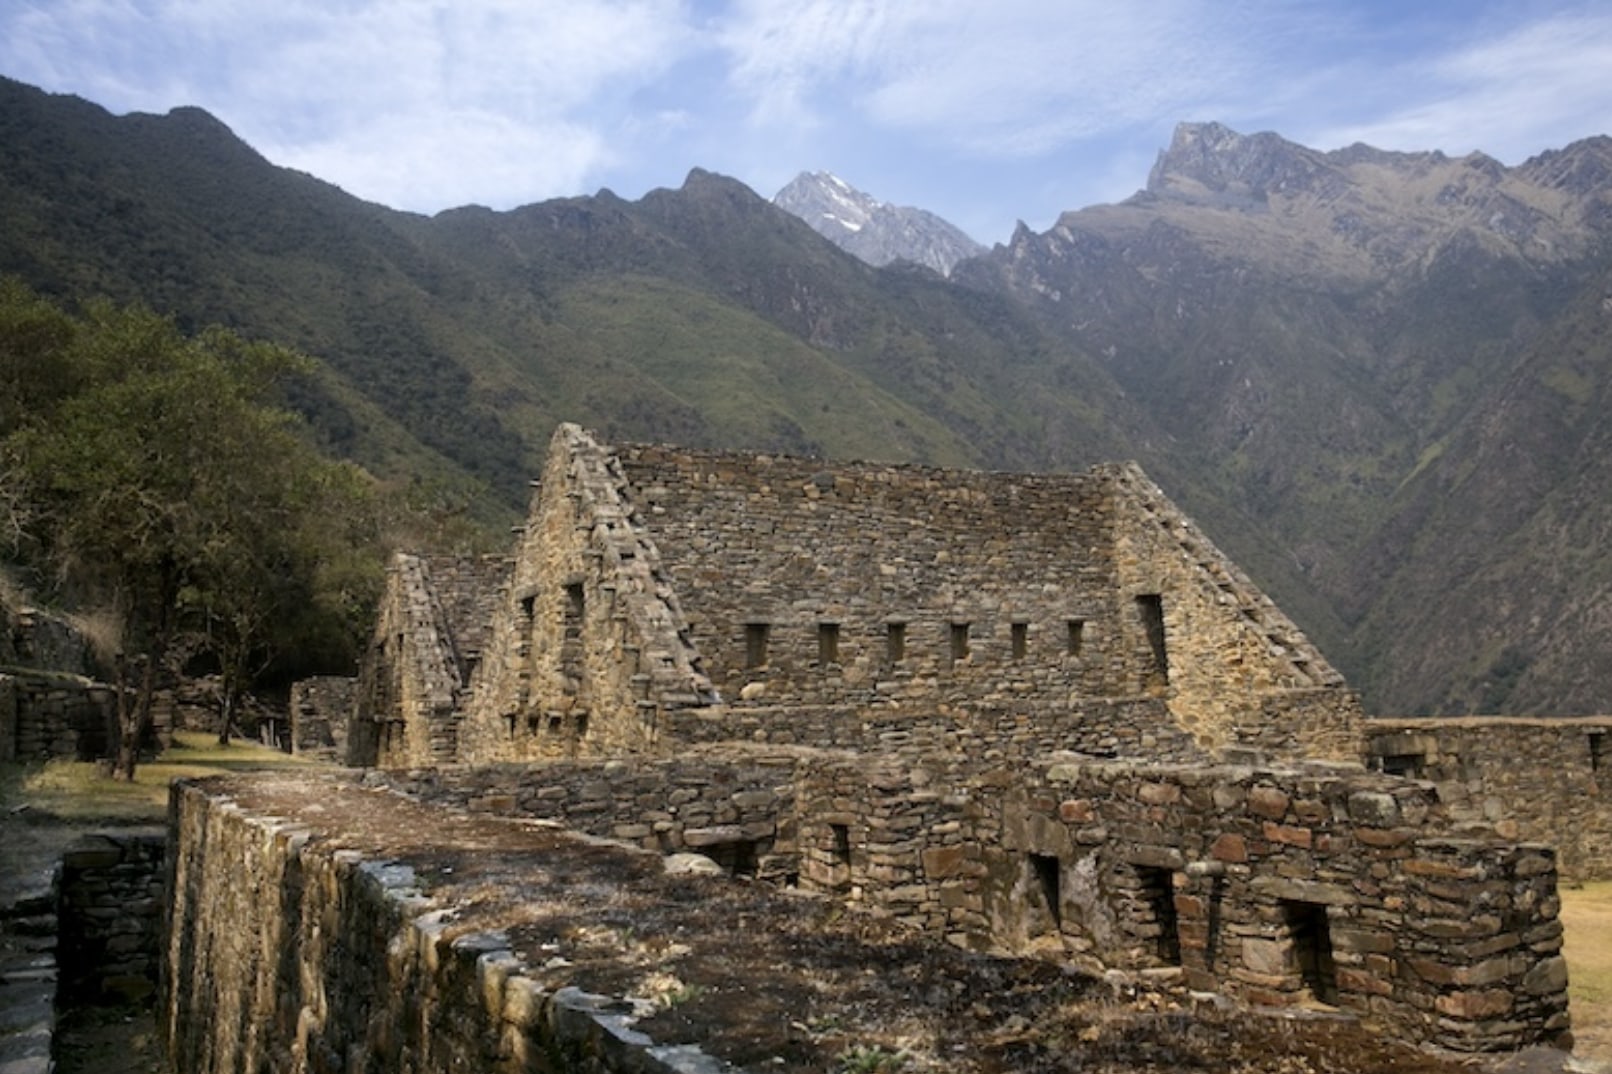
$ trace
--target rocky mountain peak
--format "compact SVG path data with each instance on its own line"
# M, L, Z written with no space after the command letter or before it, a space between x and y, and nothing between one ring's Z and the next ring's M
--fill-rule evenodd
M773 197L774 205L798 217L836 245L869 264L880 266L897 261L909 261L948 276L959 260L984 252L984 248L948 221L924 210L887 204L859 190L827 171L801 173Z
M1331 170L1321 154L1286 140L1269 131L1245 136L1217 122L1177 124L1170 146L1161 151L1148 177L1147 193L1175 200L1254 203L1263 202L1272 192L1287 192L1308 187Z

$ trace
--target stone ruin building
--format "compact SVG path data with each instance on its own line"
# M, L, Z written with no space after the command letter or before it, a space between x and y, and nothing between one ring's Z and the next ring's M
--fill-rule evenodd
M1044 957L1092 971L1175 972L1190 989L1269 1007L1335 1007L1403 1039L1473 1052L1570 1041L1554 850L1494 811L1480 791L1451 803L1423 769L1483 753L1410 724L1379 726L1317 649L1134 465L1102 465L1080 475L1005 475L637 445L610 446L570 424L559 428L513 556L479 560L397 556L345 740L348 762L373 769L363 782L465 814L541 819L664 854L698 850L728 872L846 899L963 949ZM174 909L178 951L193 904ZM275 834L260 837L291 851L304 836ZM222 824L199 813L181 825Z

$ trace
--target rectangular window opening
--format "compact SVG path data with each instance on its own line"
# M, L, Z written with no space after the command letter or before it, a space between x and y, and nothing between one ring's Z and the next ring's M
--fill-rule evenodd
M1036 889L1041 896L1055 930L1061 930L1061 864L1057 856L1030 853L1028 859L1036 885Z
M818 663L825 665L839 662L839 648L840 628L838 623L825 622L818 625Z
M1291 939L1294 961L1303 986L1317 1002L1335 1005L1338 998L1336 977L1326 905L1295 901L1283 901L1284 919Z
M1023 660L1027 654L1028 642L1028 624L1024 622L1013 622L1011 626L1011 655L1014 660Z
M967 660L970 655L970 623L951 623L950 632L950 658L953 663Z
M1424 754L1399 754L1385 755L1380 758L1381 771L1386 774L1411 778L1422 778L1425 766L1425 758Z
M585 612L585 595L582 583L572 583L565 586L566 598L565 626L567 637L579 636Z
M587 712L581 712L576 715L575 719L576 737L580 739L587 735L589 723L589 716Z
M760 668L766 665L768 657L768 645L769 627L767 623L754 622L745 624L745 667L750 668Z
M848 866L851 861L851 849L849 831L849 826L844 824L830 824L833 840L833 851L835 863Z
M1171 869L1137 866L1137 872L1140 883L1140 903L1148 920L1144 922L1154 934L1151 938L1154 953L1162 964L1181 965L1180 933L1174 894L1174 873Z
M886 653L889 663L899 663L905 659L906 623L889 623L886 627Z
M1608 757L1606 732L1591 732L1588 736L1589 759L1592 772L1600 772L1605 767Z
M1148 644L1149 662L1144 679L1148 687L1161 687L1168 684L1168 665L1165 626L1161 594L1143 594L1136 597L1136 603L1143 630Z
M1084 646L1085 620L1081 619L1069 619L1066 624L1066 655L1078 657L1082 655Z

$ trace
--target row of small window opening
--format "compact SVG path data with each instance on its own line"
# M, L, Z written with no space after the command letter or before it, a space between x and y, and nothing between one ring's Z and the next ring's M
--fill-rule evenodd
M760 668L768 663L772 624L761 622L745 623L745 667ZM820 622L817 626L817 660L821 665L840 662L841 625L836 622ZM885 624L885 658L891 664L899 663L907 659L908 623L895 622ZM953 663L969 659L972 651L971 623L954 621L949 627L948 660ZM1086 626L1085 619L1065 620L1064 655L1080 656L1084 650ZM1013 621L1010 625L1010 656L1015 661L1027 658L1029 647L1029 623Z

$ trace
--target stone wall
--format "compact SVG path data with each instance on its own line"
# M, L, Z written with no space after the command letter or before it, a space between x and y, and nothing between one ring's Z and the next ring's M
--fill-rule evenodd
M1366 724L1367 747L1374 767L1433 782L1451 814L1463 820L1487 824L1512 837L1551 843L1558 848L1558 866L1563 878L1574 882L1612 878L1612 717L1542 718L1468 717L1464 718L1374 719Z
M1553 850L1456 829L1426 784L1337 767L1281 768L1141 765L1074 758L1003 764L894 751L877 756L799 749L729 747L675 762L580 763L417 774L396 787L463 808L546 818L662 851L717 845L729 859L747 842L767 874L859 903L956 944L988 951L1044 956L1098 970L1180 966L1190 985L1266 1006L1328 1003L1390 1028L1396 1036L1463 1050L1505 1050L1558 1039L1569 1029Z
M398 553L390 566L374 632L361 670L357 702L347 746L348 760L356 764L398 765L444 763L457 758L461 706L468 695L470 679L481 659L488 615L503 593L509 563L503 558L426 557Z
M667 711L709 704L715 699L671 581L646 530L646 517L627 492L620 462L574 426L562 426L552 441L548 459L517 554L509 595L495 615L487 655L465 718L461 760L480 761L664 751L659 727Z
M292 753L328 760L343 760L347 754L347 733L356 710L359 680L353 677L323 676L298 681L292 685L289 699L290 747Z
M156 992L162 947L166 846L165 832L101 833L83 837L64 852L58 876L58 1005L109 1004L149 1004Z
M586 1070L598 1074L718 1074L733 1069L688 1044L663 1047L631 1027L631 1005L548 980L576 972L534 963L514 950L513 934L538 910L625 892L631 876L642 873L642 860L619 861L626 851L592 848L561 832L535 832L435 811L333 779L314 796L298 783L281 802L262 800L263 783L176 784L169 817L173 852L170 912L158 1022L173 1067L188 1073L408 1071L418 1072ZM472 888L457 886L443 854L477 877ZM368 834L359 840L344 834L337 816ZM469 850L501 842L511 854ZM569 869L549 869L542 863L569 859Z
M115 695L113 687L71 675L20 671L12 674L0 673L0 760L36 761L57 757L91 760L105 755L109 727L115 718Z
M1130 714L1164 719L1119 737L1190 735L1202 751L1250 747L1274 756L1359 757L1359 702L1304 636L1133 466L1102 466L1082 475L1004 475L629 445L613 450L572 425L560 427L515 558L514 578L494 622L461 729L459 759L479 762L672 751L685 730L705 739L721 725L749 726L769 740L804 741L803 726L819 726L818 746L853 741L866 721L966 707L1067 729L1098 709L1092 702L1163 701L1129 706ZM414 748L387 753L389 764L425 763L431 755Z

